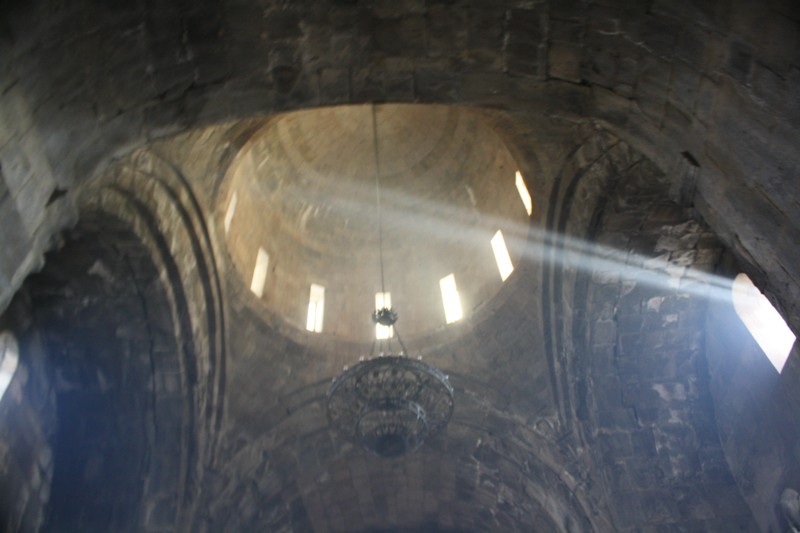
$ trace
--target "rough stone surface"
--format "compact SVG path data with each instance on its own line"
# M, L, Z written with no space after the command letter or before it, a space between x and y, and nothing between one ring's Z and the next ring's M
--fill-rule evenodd
M46 364L47 354L44 339L38 333L31 333L31 306L26 294L19 294L6 313L0 317L0 330L13 332L20 346L20 353L26 355L20 362L6 391L0 401L0 502L1 527L5 531L14 533L40 530L45 522L52 491L54 464L52 438L56 428L56 406L53 383Z
M235 1L107 4L8 1L0 19L0 307L5 309L28 275L47 265L42 277L30 279L32 324L14 325L24 314L10 306L3 321L28 338L19 375L0 407L0 422L8 460L0 481L6 530L177 531L426 531L782 531L777 500L784 487L799 489L797 353L781 376L769 374L756 349L729 327L729 309L713 298L717 279L709 276L721 256L733 257L723 276L742 268L799 330L800 268L796 181L800 121L797 5L788 1L713 0L706 2L329 1L288 3ZM535 215L521 236L525 259L497 296L456 325L418 339L428 359L451 374L458 406L450 428L413 457L390 462L372 460L328 431L323 398L331 378L366 347L303 332L253 303L223 246L221 199L228 165L268 114L317 106L372 102L414 102L468 105L483 113L510 149L534 195ZM136 402L151 402L159 420L127 440L126 425L149 413ZM129 264L132 285L112 291L97 260L114 274ZM97 242L61 234L79 215ZM143 463L111 468L127 445ZM64 457L86 442L74 464ZM63 252L44 258L45 251L64 244ZM76 417L70 433L63 433L67 416Z
M29 235L15 238L20 254L2 271L9 284L3 295L5 303L29 270L37 268L52 232L74 220L71 197L44 207L55 186L68 191L103 165L106 157L152 138L217 120L316 105L378 101L434 101L532 110L573 120L599 120L668 170L688 149L699 162L698 200L714 209L703 213L718 235L742 257L760 257L779 266L756 280L774 292L790 291L780 305L795 324L795 284L797 263L783 258L790 254L797 229L788 217L794 207L786 190L796 163L793 142L800 119L792 95L797 91L797 28L791 4L772 8L744 1L706 3L704 8L663 6L649 9L642 3L537 3L520 9L513 1L482 5L464 2L419 4L400 11L357 2L291 6L204 2L166 7L134 4L113 11L87 2L52 8L46 1L8 6L2 41L4 61L2 76L2 163L11 198L26 198L17 204ZM759 228L743 216L753 197L763 199L765 220L779 229L780 240L759 239ZM753 32L753 19L765 30Z

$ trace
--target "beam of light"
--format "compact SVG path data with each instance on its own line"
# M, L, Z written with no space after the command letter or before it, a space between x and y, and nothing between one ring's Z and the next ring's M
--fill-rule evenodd
M309 331L320 333L323 327L324 301L325 287L315 284L311 284L310 289L307 320L306 329Z
M542 261L562 268L592 275L598 281L640 285L667 290L684 295L730 302L731 280L673 262L668 251L651 257L531 226L528 222L514 222L505 217L482 214L477 224L473 210L414 196L397 189L385 189L382 207L385 219L393 221L391 231L398 228L411 239L424 239L435 244L439 241L451 247L462 246L467 254L479 249L491 234L486 228L502 227L507 247L520 252L520 261ZM322 206L326 211L346 218L352 226L368 227L375 224L374 198L368 188L356 183L348 184L344 178L337 185L339 194L331 195L330 191L298 187L294 192L289 185L285 193L293 197L302 198L304 202Z
M268 272L269 259L269 255L263 248L259 248L258 250L256 262L251 283L251 290L257 297L261 298L263 295L265 285Z
M385 308L391 309L392 305L390 292L377 292L375 295L375 311ZM388 339L393 337L394 330L393 326L384 326L380 324L375 324L376 332L376 339L381 340Z
M236 191L234 191L229 203L224 220L224 231L227 236L230 229L231 225L238 203L238 195Z
M451 273L440 280L440 286L445 314L445 319L448 324L455 322L463 318L463 313L459 294L456 285L454 274Z
M780 374L782 370L794 344L796 337L779 313L745 274L739 274L734 281L732 291L734 309L773 366Z
M494 255L502 281L505 281L510 275L514 269L510 256L503 237L502 231L499 229L491 240L491 244Z

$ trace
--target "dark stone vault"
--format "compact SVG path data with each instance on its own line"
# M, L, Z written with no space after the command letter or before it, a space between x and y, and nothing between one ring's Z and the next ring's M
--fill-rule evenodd
M578 532L789 531L779 503L784 488L800 489L800 378L796 348L778 375L731 310L725 287L737 272L747 272L797 332L800 327L800 226L796 182L800 120L800 10L790 0L641 1L281 1L106 2L9 1L0 8L0 327L20 339L20 365L0 405L0 522L4 531L146 531L441 532L504 531ZM534 214L514 236L520 258L513 275L456 324L425 330L413 339L429 361L450 374L457 404L449 427L411 456L387 461L369 456L329 431L323 403L330 380L363 349L354 340L306 333L252 296L226 241L225 212L232 162L279 113L329 106L373 103L460 106L503 141L534 195Z

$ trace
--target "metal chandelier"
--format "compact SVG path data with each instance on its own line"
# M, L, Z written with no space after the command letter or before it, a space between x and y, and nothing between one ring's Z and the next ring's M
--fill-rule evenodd
M339 434L377 456L388 458L398 457L416 450L425 440L441 431L449 421L454 407L453 390L446 375L420 359L409 358L396 326L398 315L391 307L384 306L371 313L374 324L393 328L400 350L393 350L392 336L383 339L377 349L374 339L369 357L361 357L359 362L334 379L327 395L327 410L330 424ZM378 233L381 291L385 295L380 177L381 171L379 155L376 110L372 105L373 148L376 171L376 210Z

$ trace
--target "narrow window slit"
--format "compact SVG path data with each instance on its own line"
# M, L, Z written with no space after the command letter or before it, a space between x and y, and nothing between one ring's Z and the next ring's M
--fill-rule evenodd
M521 171L516 171L516 187L518 191L520 197L523 203L527 213L530 217L532 214L532 199L520 172Z
M510 275L514 269L512 262L501 231L499 229L491 240L491 244L502 281L505 281Z
M752 282L748 276L742 273L735 278L732 288L732 296L734 308L736 312L766 356L780 374L795 342L795 336L780 314Z
M454 275L452 273L440 280L440 286L445 314L445 319L448 324L453 323L459 320L463 317L463 313L459 294L457 288Z
M311 284L310 289L306 330L319 333L322 332L323 324L325 287L315 284Z
M251 290L257 297L261 298L263 295L268 272L269 260L269 255L263 248L259 248L257 255L256 262L251 283Z

